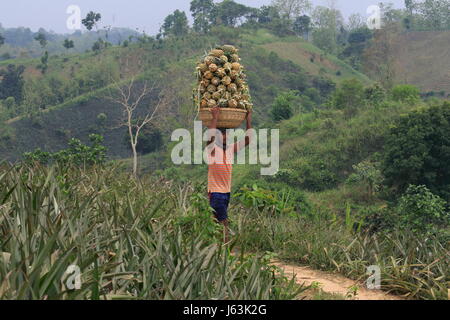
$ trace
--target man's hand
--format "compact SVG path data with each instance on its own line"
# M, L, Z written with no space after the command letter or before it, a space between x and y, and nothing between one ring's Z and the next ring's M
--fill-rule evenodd
M212 112L213 119L217 120L219 116L220 112L220 108L219 107L215 107L211 109L211 114Z

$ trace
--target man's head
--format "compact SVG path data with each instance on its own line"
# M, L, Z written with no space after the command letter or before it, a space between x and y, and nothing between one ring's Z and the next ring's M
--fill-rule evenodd
M222 143L223 147L226 147L227 141L227 129L223 128L219 128L218 130L219 130L222 136L222 141L219 141L218 144Z

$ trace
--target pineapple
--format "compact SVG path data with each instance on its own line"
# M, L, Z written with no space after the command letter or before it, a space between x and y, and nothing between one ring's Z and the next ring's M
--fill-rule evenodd
M229 108L237 108L238 104L238 102L234 99L232 99L228 101L228 104Z
M217 71L218 70L218 66L214 63L213 63L209 65L209 71L213 72L213 73Z
M205 56L204 63L208 66L214 62L214 57L210 56L207 56L206 58Z
M200 63L198 68L201 72L202 73L206 72L207 70L208 72L208 66L204 63Z
M211 86L210 84L207 88L207 91L212 94L213 93L217 91L217 87L216 86L211 84Z
M224 66L225 71L228 73L230 73L232 69L232 64L230 63L225 63Z
M211 80L211 84L215 86L219 86L221 82L221 79L217 77L215 77Z
M225 85L221 84L217 87L217 90L221 92L225 92L227 88Z
M226 76L226 72L224 68L219 68L216 73L216 75L220 78L222 78Z
M235 93L237 92L237 85L234 83L230 83L232 84L228 85L227 90L228 92Z
M239 71L240 71L241 67L241 66L238 62L234 62L233 64L232 62L232 70Z
M211 51L210 54L212 56L216 57L220 57L224 55L224 51L219 49L215 49Z
M204 74L204 79L205 77L208 81L209 80L213 79L214 76L212 72L210 71L206 71Z
M193 97L194 102L197 107L204 108L210 108L218 106L222 108L238 108L248 110L253 108L246 79L245 71L243 67L240 63L241 60L235 47L230 45L225 45L214 49L197 64L196 75L198 79L198 84Z
M239 75L239 71L233 70L230 72L230 75L231 79L235 80L237 79Z
M232 54L231 57L231 62L239 62L241 60L237 54Z
M225 54L231 55L233 54L237 54L238 52L238 51L234 46L230 45L225 45L221 47L221 48Z
M224 99L220 99L218 103L218 106L222 108L227 108L228 106L228 100Z
M208 102L211 98L212 100L212 94L208 92L207 92L203 95L203 99L207 100Z
M225 64L225 63L229 62L229 60L227 56L223 55L220 57L221 63L221 64Z
M208 106L209 108L213 108L217 106L217 104L216 100L212 99L211 99L209 100L208 101Z
M217 91L212 94L212 98L217 101L221 98L222 95L221 92Z
M227 76L222 79L222 83L227 86L231 84L232 83L232 79L228 76Z

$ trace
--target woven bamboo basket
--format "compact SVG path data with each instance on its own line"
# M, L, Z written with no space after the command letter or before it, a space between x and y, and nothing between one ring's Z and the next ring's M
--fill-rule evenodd
M240 127L243 122L246 118L247 114L247 110L242 109L226 108L221 108L221 109L217 123L217 128L230 129L234 129ZM202 124L208 128L213 118L210 108L199 109L199 119L204 123Z

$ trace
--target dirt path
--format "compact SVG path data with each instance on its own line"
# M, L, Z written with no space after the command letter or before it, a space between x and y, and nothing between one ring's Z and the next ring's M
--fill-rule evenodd
M331 294L337 294L344 297L351 291L350 288L354 287L358 288L356 296L349 299L360 300L404 300L400 297L388 294L380 290L370 290L365 288L362 284L350 279L346 278L341 275L332 273L314 270L308 267L289 265L275 260L272 264L284 270L285 275L289 277L295 276L297 283L301 284L310 285L314 283L319 283L323 292Z

